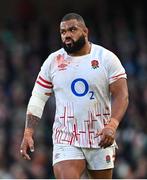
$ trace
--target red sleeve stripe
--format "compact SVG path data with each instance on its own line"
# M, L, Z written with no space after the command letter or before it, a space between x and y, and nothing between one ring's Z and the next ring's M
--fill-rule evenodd
M48 89L52 89L53 87L53 85L46 85L40 82L41 81L36 81L36 83L43 87Z
M120 76L127 74L125 73L121 73L123 74L119 74L115 76L110 77L110 80L112 78L116 78Z
M39 75L39 79L43 82L47 84L52 85L52 83L46 80L40 76Z

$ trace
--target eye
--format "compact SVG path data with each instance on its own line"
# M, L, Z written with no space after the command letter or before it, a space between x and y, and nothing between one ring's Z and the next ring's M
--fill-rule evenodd
M71 27L70 30L72 32L74 32L78 29L75 27Z
M60 30L60 34L64 35L66 32L65 30Z

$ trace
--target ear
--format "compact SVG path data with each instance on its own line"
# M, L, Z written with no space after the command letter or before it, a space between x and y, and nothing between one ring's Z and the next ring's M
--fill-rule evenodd
M87 27L84 27L83 30L85 35L88 36L88 33L89 31Z

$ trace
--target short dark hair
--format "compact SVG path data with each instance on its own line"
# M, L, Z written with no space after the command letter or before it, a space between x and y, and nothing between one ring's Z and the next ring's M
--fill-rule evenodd
M76 13L70 13L66 14L62 19L61 22L71 20L72 19L76 19L76 20L81 22L81 23L85 25L85 22L82 16Z

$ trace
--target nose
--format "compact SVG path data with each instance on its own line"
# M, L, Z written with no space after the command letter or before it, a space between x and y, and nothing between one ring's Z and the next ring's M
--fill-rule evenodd
M70 31L66 31L65 35L64 33L64 38L67 39L72 37L70 36L72 36Z

